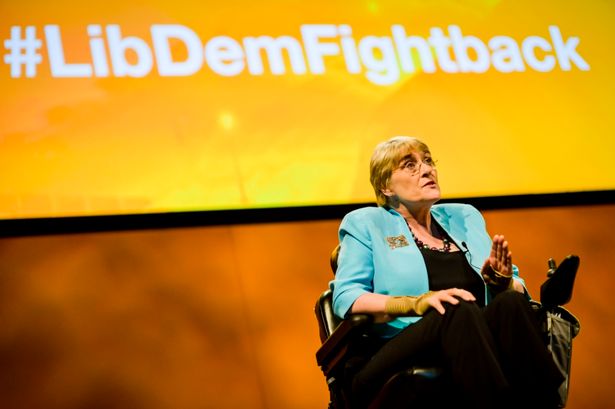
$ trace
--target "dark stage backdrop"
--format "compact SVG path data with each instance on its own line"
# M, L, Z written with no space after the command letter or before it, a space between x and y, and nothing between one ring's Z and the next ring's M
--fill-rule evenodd
M304 409L325 408L328 400L325 382L313 356L320 343L312 307L331 277L328 263L329 253L335 245L339 220L315 221L38 236L0 239L0 404L2 408L86 409L97 408L148 409L244 408L249 409ZM612 375L615 371L615 359L610 351L615 332L613 263L615 205L598 205L485 211L489 232L507 234L515 260L535 296L545 276L548 256L559 261L571 252L580 255L581 264L570 310L580 318L582 330L574 342L569 409L598 409L612 407Z

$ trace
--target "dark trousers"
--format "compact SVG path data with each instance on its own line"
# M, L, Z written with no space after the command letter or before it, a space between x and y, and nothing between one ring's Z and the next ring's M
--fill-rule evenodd
M488 306L482 308L474 303L461 300L457 305L446 304L446 313L442 315L432 309L418 322L411 325L385 343L353 377L352 390L358 407L367 406L384 383L394 374L411 366L425 364L425 360L434 361L444 366L449 374L459 402L473 408L556 408L558 400L557 389L564 379L556 367L544 343L536 314L523 294L510 290L497 295Z

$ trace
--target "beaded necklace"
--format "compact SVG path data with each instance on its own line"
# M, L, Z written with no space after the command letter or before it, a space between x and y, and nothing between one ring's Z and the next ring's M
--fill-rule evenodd
M445 253L447 253L451 251L451 244L449 240L445 237L441 240L443 240L443 246L442 248L432 247L422 242L412 230L410 227L409 223L407 221L408 227L409 227L412 234L414 240L419 249L425 249L437 251Z
M451 244L448 239L444 238L443 241L443 246L442 248L432 247L424 243L413 234L413 237L416 244L419 248L433 250L445 253L447 253L451 251Z

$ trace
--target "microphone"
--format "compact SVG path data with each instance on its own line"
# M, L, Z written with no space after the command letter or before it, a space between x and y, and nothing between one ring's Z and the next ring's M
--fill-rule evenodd
M472 253L469 252L469 249L466 242L465 241L461 241L460 243L462 248L460 249L465 257L467 257L468 262L473 266L479 270L480 270L481 267L479 266L474 266L474 264L472 262Z
M460 243L463 248L461 249L464 253L469 252L468 246L467 245L465 241L463 241Z

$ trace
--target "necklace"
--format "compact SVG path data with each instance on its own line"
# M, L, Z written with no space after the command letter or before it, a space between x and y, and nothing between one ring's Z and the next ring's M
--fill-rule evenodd
M421 249L426 249L433 250L441 252L446 253L450 252L451 248L451 245L449 240L445 238L443 238L443 246L442 248L432 247L424 243L413 234L413 238L417 246Z
M415 242L419 249L425 249L437 251L445 253L447 253L451 251L451 244L449 240L445 237L441 240L443 240L443 248L431 247L420 240L414 232L410 227L410 225L406 219L407 223L412 235Z

